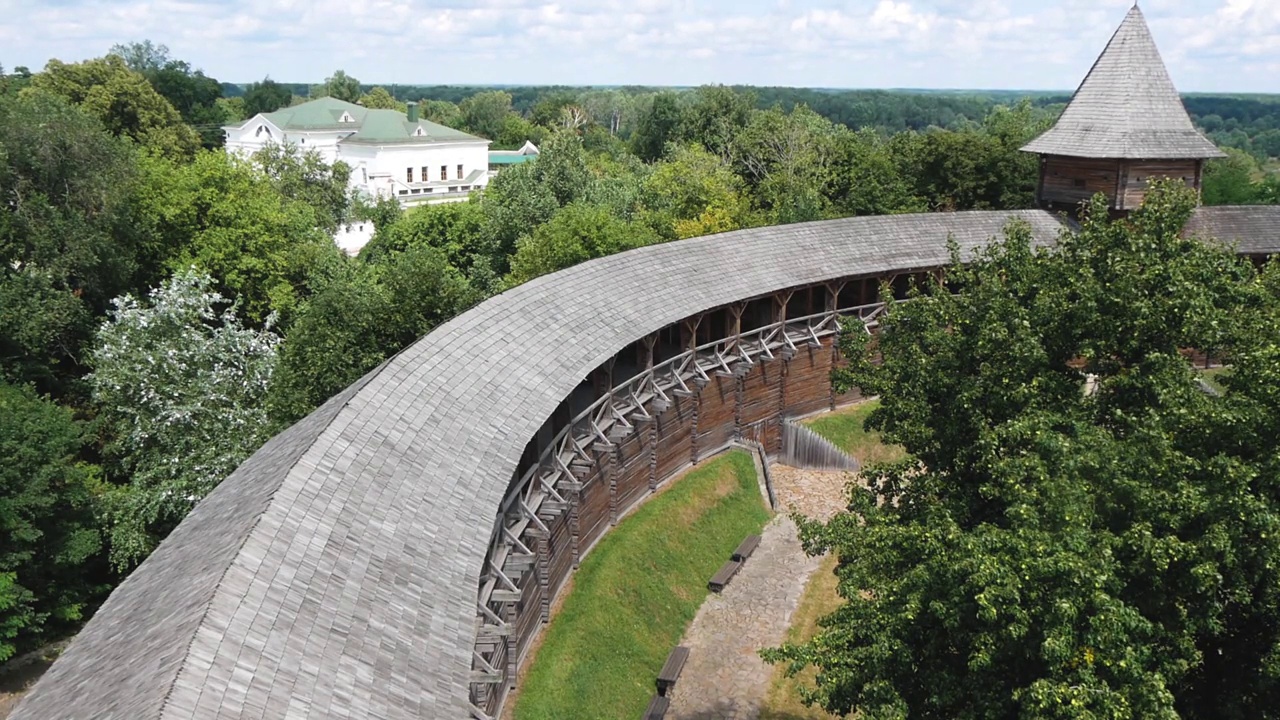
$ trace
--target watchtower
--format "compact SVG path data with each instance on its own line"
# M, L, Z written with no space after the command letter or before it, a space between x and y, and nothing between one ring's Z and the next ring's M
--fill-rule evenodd
M1071 99L1055 126L1021 149L1041 156L1037 197L1040 207L1071 209L1100 192L1107 196L1112 211L1123 215L1141 205L1151 181L1162 178L1180 179L1199 193L1205 160L1225 156L1215 145L1196 130L1170 78L1140 8L1135 4Z

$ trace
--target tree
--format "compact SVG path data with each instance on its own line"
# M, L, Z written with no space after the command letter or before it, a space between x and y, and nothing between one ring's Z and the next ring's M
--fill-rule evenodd
M1232 148L1225 148L1226 158L1208 160L1205 165L1202 183L1202 198L1205 205L1236 205L1249 204L1254 201L1255 191L1252 178L1259 172L1257 161L1246 152Z
M831 195L836 210L843 215L872 215L911 212L923 212L927 210L924 201L914 195L913 181L902 173L889 143L873 130L868 129L857 132L838 133L832 168Z
M134 153L125 141L106 133L98 122L57 95L26 91L19 98L0 98L0 378L19 384L33 383L41 393L69 394L81 374L82 346L92 335L95 317L106 310L112 297L136 288L156 262L131 221L132 195L135 185Z
M733 153L742 174L753 187L757 200L771 215L775 223L786 223L822 219L828 210L827 186L831 179L831 165L836 156L837 129L831 123L804 106L798 106L787 114L778 108L755 112L746 128L735 137Z
M407 112L407 107L406 103L400 102L394 97L384 87L378 86L373 88L366 94L360 98L359 103L365 107L371 109L388 109L397 110L401 112Z
M289 106L292 100L292 93L289 88L274 81L268 76L263 81L250 84L243 97L243 107L244 117L251 118L259 114L273 112L283 107Z
M173 105L185 122L193 126L201 136L203 146L210 149L222 147L225 139L221 126L231 119L219 102L222 98L222 85L216 79L205 76L202 71L192 69L188 63L171 59L159 68L143 74L156 90Z
M334 72L332 76L326 78L323 84L312 87L309 94L312 99L323 97L331 97L348 102L355 103L361 98L362 94L359 81L347 75L343 70L339 69Z
M667 90L654 95L650 106L647 110L640 113L636 128L631 138L632 152L646 162L653 162L663 155L667 143L676 138L681 122L681 114L675 94Z
M91 358L93 371L88 377L109 440L106 451L128 483L111 489L103 498L110 534L110 562L121 572L139 563L197 503L267 438L267 418L264 401L276 362L277 337L268 326L260 330L243 328L233 306L213 289L213 279L190 268L167 281L143 302L132 296L120 297L100 329Z
M38 90L58 95L68 100L99 120L107 130L117 135L129 137L141 144L174 158L189 158L200 145L200 138L184 121L172 104L156 91L145 77L129 68L118 55L108 56L71 65L50 59L42 73L34 75L26 92Z
M625 222L612 215L605 208L579 203L566 208L521 240L511 263L511 271L506 280L506 286L512 287L544 274L554 272L591 259L658 242L658 237L648 228L638 224Z
M732 159L733 141L750 121L756 100L755 94L749 91L739 92L731 87L717 86L701 86L693 92L691 101L681 115L680 136L686 141L697 143L727 162Z
M290 329L281 353L280 366L270 398L271 414L278 425L287 425L306 414L388 358L474 302L474 294L461 274L449 265L442 250L428 246L412 246L402 251L390 251L373 262L347 266L305 304L295 325Z
M1179 236L1196 199L1177 183L1160 183L1128 220L1109 221L1105 199L1095 199L1079 234L1064 233L1055 247L1036 250L1025 225L1010 226L1003 241L946 273L946 284L917 288L909 302L891 303L874 342L855 324L846 324L839 341L852 369L833 374L838 390L855 386L882 399L866 424L909 451L908 460L867 470L868 489L852 489L850 510L824 525L803 521L805 548L838 552L841 605L812 641L768 652L769 658L820 668L813 699L832 712L863 717L1267 718L1280 706L1280 519L1275 434L1280 427L1280 295L1276 265L1261 282L1250 264L1217 247ZM1233 365L1223 395L1206 394L1182 349L1206 348Z
M94 518L94 501L90 487L94 469L76 462L85 432L68 411L37 395L28 387L0 383L0 456L6 459L0 466L0 663L48 638L50 633L63 631L80 618L96 590L91 582L92 562L102 546Z
M361 251L360 258L368 262L379 263L411 248L432 247L443 252L449 265L461 271L476 289L487 289L493 282L490 266L491 249L485 244L483 231L484 213L479 202L463 202L419 206L408 211L392 223L378 226L375 236Z
M462 126L464 121L460 109L453 103L444 100L422 99L420 103L420 113L424 119L443 125L456 128Z
M169 49L165 44L156 44L149 39L139 42L133 42L113 45L108 54L120 57L131 70L145 76L159 71L172 60Z
M141 160L142 184L136 199L139 222L154 244L166 250L161 263L174 273L194 265L213 276L220 292L236 302L244 319L261 325L272 312L279 314L281 327L287 327L297 304L309 294L309 282L318 271L336 260L340 253L325 230L338 203L334 195L345 184L339 167L321 168L289 150L268 153L267 172L253 160L222 152L202 152L190 163L178 165L154 157Z
M653 173L645 179L641 196L642 215L646 224L666 239L684 238L736 229L749 225L750 204L745 184L720 158L698 146L680 146L666 159L656 164Z
M488 139L497 140L502 134L507 117L512 113L512 98L510 94L502 91L488 91L475 94L463 101L459 106L463 125L468 131Z
M319 227L331 236L346 219L351 205L351 193L348 187L351 173L350 167L342 161L328 163L314 150L303 150L293 143L280 144L270 143L252 155L253 164L269 179L276 190L286 198L304 203L314 209Z

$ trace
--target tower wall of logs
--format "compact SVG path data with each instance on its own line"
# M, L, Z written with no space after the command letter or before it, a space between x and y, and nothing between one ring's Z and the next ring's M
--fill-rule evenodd
M628 513L682 471L725 450L738 440L759 442L771 455L781 451L783 419L826 410L861 399L857 392L837 396L829 378L839 358L835 345L842 318L859 318L858 332L874 332L883 305L877 301L881 280L905 291L908 275L897 276L846 279L712 309L633 344L583 382L596 398L574 414L569 399L532 442L524 457L532 458L514 479L497 520L479 591L471 689L472 715L479 720L498 716L537 633L550 618L551 604L585 554ZM676 347L663 346L663 338L680 338ZM625 360L636 372L620 372Z

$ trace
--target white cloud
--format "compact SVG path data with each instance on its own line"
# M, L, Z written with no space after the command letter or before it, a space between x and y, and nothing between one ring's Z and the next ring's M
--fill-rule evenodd
M58 0L52 3L0 0L0 64L39 67L51 56L70 61L101 55L112 43L151 38L218 78L247 82L268 74L280 80L317 81L339 66L365 81L389 83L459 83L692 84L708 82L826 86L860 86L1073 88L1130 6L1131 0L487 0L113 0ZM1280 91L1274 71L1280 46L1280 0L1145 0L1143 4L1175 79L1184 89Z

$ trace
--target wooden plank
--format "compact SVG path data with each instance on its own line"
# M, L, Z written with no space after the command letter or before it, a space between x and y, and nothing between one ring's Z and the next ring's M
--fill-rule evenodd
M730 560L721 567L708 583L708 588L713 592L720 593L741 567L741 562L734 560Z
M663 720L669 708L670 700L666 697L659 695L655 695L652 699L643 716L644 720Z
M659 695L667 695L668 691L676 685L680 674L689 656L689 648L682 646L677 646L670 653L656 679L656 685Z
M744 539L733 553L731 559L740 563L751 556L760 543L761 539L761 535L749 535Z

